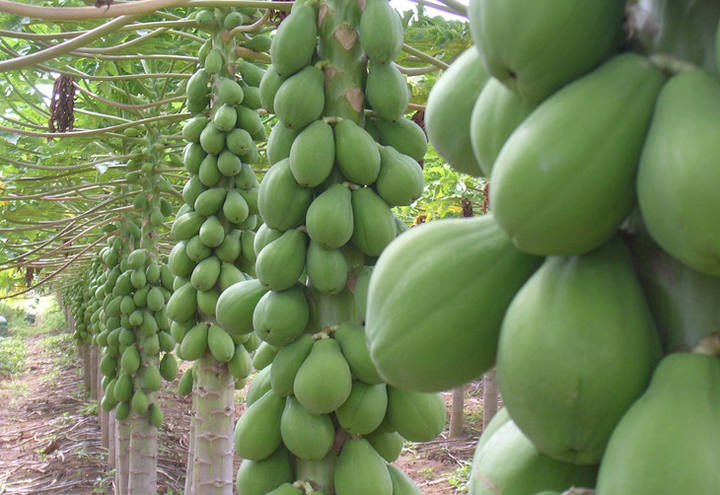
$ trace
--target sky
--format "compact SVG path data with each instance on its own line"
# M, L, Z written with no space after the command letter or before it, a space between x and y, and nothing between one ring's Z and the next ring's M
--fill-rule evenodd
M408 0L390 0L390 4L397 10L401 12L409 10L415 10L416 6L416 3ZM435 9L427 8L427 14L433 16L438 15L444 17L448 19L465 20L465 18L451 14ZM459 0L463 3L467 4L467 0Z

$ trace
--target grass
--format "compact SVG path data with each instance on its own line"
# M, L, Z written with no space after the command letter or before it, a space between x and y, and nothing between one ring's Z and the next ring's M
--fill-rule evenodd
M5 337L0 339L0 377L5 377L7 378L15 376L23 371L26 357L26 348L25 343L21 339L14 337Z
M467 462L463 462L463 464L453 471L447 473L448 478L447 482L455 488L459 492L467 492L468 488L468 482L471 472L472 467L471 463Z

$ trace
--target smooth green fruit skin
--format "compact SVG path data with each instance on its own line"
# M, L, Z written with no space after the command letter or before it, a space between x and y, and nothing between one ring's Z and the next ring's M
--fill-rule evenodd
M309 320L309 313L308 302L302 288L296 286L284 291L269 291L259 301L253 314L253 327L256 334L262 340L274 346L283 346L289 344L302 334L306 327Z
M351 393L352 385L352 379L349 367L341 352L339 344L333 339L322 339L314 343L311 351L298 370L293 383L293 390L294 394L302 406L313 414L323 414L332 412L345 402Z
M440 393L426 393L401 390L391 386L386 389L388 396L387 418L399 434L410 441L425 442L432 440L441 432L445 424L446 415L444 399Z
M388 400L385 384L368 385L356 380L353 384L351 393L347 400L334 412L340 425L345 431L357 435L366 435L375 430L382 422L386 413Z
M363 51L367 54L371 61L380 64L388 64L395 59L402 49L404 35L402 22L398 14L389 3L383 0L368 0L365 5L358 29L360 41Z
M310 4L299 4L293 7L291 15L281 23L272 42L270 51L273 68L280 76L287 77L299 71L304 67L309 64L316 49L317 35L316 11Z
M525 100L518 94L507 88L495 78L491 78L484 87L477 99L473 108L470 121L470 138L473 152L477 163L485 176L489 178L496 159L505 143L515 129L534 110L535 105Z
M330 451L335 441L335 431L333 423L329 415L314 415L305 410L299 402L293 396L288 396L284 408L281 419L280 428L283 444L297 457L304 460L322 460Z
M257 303L260 299L267 291L258 280L252 279L236 283L223 291L218 300L216 308L216 317L218 324L232 335L242 335L247 334L253 331L252 318L253 312Z
M720 213L720 199L717 188L720 178L720 164L717 159L720 154L720 83L704 71L697 70L679 74L668 81L660 94L638 169L637 188L640 210L650 235L667 252L693 269L712 276L720 276L720 232L715 221Z
M379 117L387 120L394 121L399 120L402 116L407 107L409 100L409 93L405 79L397 67L392 64L378 64L371 61L366 82L366 98L373 109Z
M266 287L275 291L287 290L296 284L304 269L307 246L307 237L302 231L294 229L287 231L281 236L266 246L260 253L257 258L255 267L258 280Z
M629 238L628 242L633 255L637 275L642 285L651 311L664 345L665 353L690 351L703 339L720 327L720 278L707 275L696 271L667 254L649 238L647 232L640 232Z
M515 296L505 315L500 336L497 359L497 380L505 405L518 426L540 451L554 458L576 464L598 464L611 433L624 413L645 390L661 352L658 335L641 287L635 275L628 250L620 239L616 238L603 247L584 255L572 257L549 257Z
M268 171L262 181L258 190L258 208L264 222L271 228L284 231L301 225L304 221L307 210L312 200L312 190L301 186L295 181L290 168L289 160L285 159L272 166Z
M430 141L438 154L445 159L455 170L474 176L482 176L483 172L472 152L469 128L472 109L472 104L477 98L489 77L475 49L471 47L458 57L440 77L432 88L428 97L425 115L425 127Z
M342 184L334 184L314 199L308 208L305 220L306 229L311 239L327 249L336 249L347 243L353 235L353 214L350 190Z
M208 330L208 348L214 358L220 362L229 362L232 358L235 351L235 345L231 336L220 327L216 325L211 325Z
M291 129L281 124L273 126L273 127L268 137L266 151L267 157L271 165L274 165L284 159L289 157L292 145L298 134L297 130ZM312 127L314 123L307 127Z
M489 0L471 0L468 9L472 38L484 64L492 75L509 87L529 100L539 102L559 88L597 66L614 47L621 29L626 0L596 1L580 6L576 0L558 0L549 5L538 3L529 4L522 0L511 0L500 2Z
M262 106L270 113L275 113L274 108L274 101L275 95L280 86L285 79L278 74L274 66L271 65L265 72L259 86L260 98Z
M167 303L166 309L168 317L175 321L182 322L186 321L192 316L193 316L197 308L196 297L196 291L189 282L188 282L174 292Z
M381 376L390 384L404 389L428 392L448 390L480 376L493 365L502 318L513 297L542 260L518 251L490 215L468 219L453 219L421 225L398 237L380 256L370 279L366 320L366 333L371 356ZM452 339L446 338L447 329L452 329ZM455 253L448 259L446 253Z
M392 479L386 467L386 463L365 439L350 439L345 442L336 462L334 478L334 487L336 495L365 495L371 493L375 495L392 495L393 491Z
M235 451L241 458L259 461L270 456L281 445L280 421L284 405L284 399L270 390L254 403L241 415L236 424L234 432L234 439Z
M335 145L333 131L329 124L321 120L317 120L303 129L292 142L289 152L290 168L295 179L302 187L315 187L321 184L330 174L334 163L335 153Z
M343 175L349 180L358 184L369 185L374 183L380 171L380 156L376 143L367 131L351 120L346 119L337 123L334 128L335 138L335 159Z
M720 460L720 429L717 419L720 414L720 361L715 357L697 354L680 353L667 356L658 366L647 391L627 412L613 433L602 461L596 489L596 495L613 495L620 493L639 495L672 495L683 493L702 495L715 495L720 485L720 472L716 468Z
M285 483L294 481L293 472L290 457L287 450L281 446L269 457L261 461L254 461L247 459L243 460L237 472L236 483L237 493L241 495L265 495L270 491Z
M378 119L375 122L379 133L380 141L383 145L391 146L401 153L408 155L418 161L423 159L427 151L428 143L424 130L412 120L406 118L402 118L394 122Z
M181 344L180 349L183 359L189 361L193 361L198 359L203 356L207 348L208 332L208 325L205 323L200 323L189 330L184 337Z
M382 378L379 375L371 359L365 338L365 334L363 326L349 323L340 324L334 334L334 338L337 340L354 376L365 383L370 384L378 384L382 382Z
M321 116L325 103L324 88L324 76L321 70L313 66L307 66L299 72L289 77L282 84L275 95L274 106L277 116L284 125L295 130L301 129Z
M381 198L390 206L408 206L422 195L424 187L424 177L423 170L413 158L398 152L393 147L382 147L380 151L381 157L381 169L375 186Z
M573 486L593 488L597 472L597 466L578 466L553 459L539 452L523 434L513 421L508 420L488 437L482 436L480 446L476 451L468 484L470 495L496 495L499 491L504 495L528 495L544 490L556 490L563 491ZM618 493L636 493L622 490Z
M270 382L274 391L280 395L287 396L293 393L293 389L294 381L298 371L313 348L313 340L311 334L305 334L290 344L281 348L274 357L270 371Z
M378 453L388 462L394 462L399 457L405 442L405 440L398 432L385 432L377 431L364 436Z
M346 259L340 250L328 250L311 240L308 248L306 262L306 272L309 278L309 284L323 293L334 294L340 293L346 286L349 271L349 267Z
M422 493L412 479L401 470L395 466L388 464L387 468L391 478L393 487L392 495L422 495Z
M587 252L607 242L630 212L635 200L635 172L652 114L656 97L665 79L664 75L646 59L636 54L626 53L615 57L596 70L566 86L540 105L514 132L501 151L492 170L490 199L497 222L508 234L518 248L530 253L544 255L569 255Z
M367 256L378 256L390 243L396 236L396 228L393 215L388 204L369 187L353 190L351 196L354 225L353 233L351 238L354 245Z

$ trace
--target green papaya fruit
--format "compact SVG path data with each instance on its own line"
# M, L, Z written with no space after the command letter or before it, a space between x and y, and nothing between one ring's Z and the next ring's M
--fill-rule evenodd
M482 176L483 172L472 152L469 129L472 110L472 102L475 102L489 78L487 71L480 60L479 53L473 46L463 52L438 79L432 88L428 97L424 118L426 131L429 139L438 154L448 162L455 170L474 176Z
M423 170L414 158L403 154L390 147L385 146L380 148L381 162L381 167L375 187L380 197L390 206L408 206L422 195L424 184Z
M371 433L383 422L387 409L388 400L385 383L369 385L359 381L354 381L350 397L334 412L341 427L350 434L357 435L365 435Z
M216 74L220 72L222 68L224 62L223 55L219 48L212 48L209 52L205 58L204 65L205 70L210 74Z
M238 469L236 479L236 488L238 494L247 495L265 495L270 491L285 483L294 481L293 471L290 457L288 452L284 447L280 446L272 455L260 461L255 461L248 459L244 459Z
M199 177L195 175L188 180L183 188L182 195L183 199L186 204L193 207L197 199L203 192L207 190L207 187L201 182ZM197 169L196 171L190 173L197 173Z
M505 405L518 426L540 451L554 458L575 464L598 464L611 433L624 413L644 391L660 355L659 338L641 287L635 275L628 250L620 239L616 238L599 249L577 257L549 257L515 296L504 317L497 353L498 384ZM609 389L613 390L612 398L606 395Z
M427 393L407 391L388 386L387 391L388 398L387 413L387 418L399 434L410 441L425 442L432 440L442 431L446 420L445 404L441 394L437 393Z
M393 484L385 462L365 439L349 439L344 443L336 462L334 478L334 488L336 495L359 495L371 493L377 495L393 495Z
M387 203L370 188L366 187L352 191L351 198L354 225L351 239L354 245L367 256L378 256L396 236L396 228L393 215Z
M255 189L259 186L259 182L252 168L247 164L243 164L239 172L235 177L235 187L242 189Z
M239 224L246 220L249 215L249 208L247 203L243 196L238 191L232 190L227 193L222 209L224 215L231 223Z
M231 263L223 262L221 266L220 273L218 281L218 285L221 291L225 290L236 283L246 280L247 278L240 269Z
M224 177L233 177L240 173L243 168L243 164L240 158L233 152L227 149L220 153L217 159L217 169ZM228 135L228 140L231 138ZM243 131L241 128L239 131Z
M406 389L426 392L448 390L481 375L493 365L502 318L513 297L542 260L523 253L514 248L510 239L497 225L491 214L480 217L444 220L421 225L402 235L382 253L373 271L369 286L365 329L371 356L381 375L390 384ZM436 262L439 253L454 253L453 257L441 263ZM453 328L453 339L440 338L446 328ZM413 312L400 309L414 307ZM420 309L417 301L425 301Z
M404 38L404 32L402 22L399 15L389 3L383 0L369 0L365 4L358 28L360 43L363 50L374 64L388 64L394 60L401 51Z
M321 70L313 66L307 66L285 80L276 92L273 105L280 122L291 129L299 130L321 117L325 103L324 86L324 75Z
M142 334L146 336L150 336L156 334L159 329L155 316L148 312L144 312L143 319L139 329Z
M220 274L221 264L220 260L216 256L211 256L198 263L192 273L190 281L192 286L196 289L200 291L210 290L217 282Z
M147 357L156 356L159 352L159 338L156 334L152 334L143 340L142 345L142 356ZM148 318L152 318L151 314Z
M164 328L158 333L160 350L166 353L170 352L174 349L176 342L175 340L169 332L169 322L167 325L163 324L163 326L167 326L167 329ZM156 313L156 320L160 320L158 319ZM158 324L159 328L161 326Z
M193 384L193 376L192 369L187 369L183 374L178 384L178 394L183 396L188 395L192 392Z
M174 240L178 241L187 240L189 239L198 233L203 222L203 217L195 212L191 211L177 217L173 223L171 229L171 235Z
M207 349L208 335L208 323L199 323L191 328L186 334L181 342L180 349L183 359L187 361L193 361L198 359L204 355Z
M243 87L244 92L244 97L243 106L253 110L259 110L262 106L259 88L251 86L244 84Z
M349 241L353 233L353 210L350 190L344 184L335 184L316 197L308 207L305 222L307 232L311 239L327 249L337 249Z
M213 357L220 362L229 362L232 358L235 351L235 344L231 336L220 327L217 325L209 325L207 337L207 347Z
M221 104L214 112L212 120L214 127L220 131L227 132L233 130L237 121L237 112L233 106L226 104Z
M112 394L114 399L118 402L124 402L130 400L132 396L133 390L133 384L132 379L130 374L123 372L118 376L116 381L114 385Z
M715 494L720 483L720 472L714 468L720 460L720 428L716 422L720 411L720 361L715 357L698 354L679 353L666 356L656 368L647 391L625 414L613 433L602 461L596 488L597 495L608 495L620 492L641 495L667 495L679 493L691 493L699 495ZM703 462L697 462L698 452L702 452Z
M323 120L316 120L300 132L292 142L288 156L291 170L296 182L304 187L316 187L329 177L335 158L335 142L332 127Z
M167 314L170 319L180 322L186 321L194 314L197 309L196 296L196 289L188 282L173 292L173 293L166 307Z
M309 320L309 312L308 301L302 288L297 285L283 291L269 291L258 301L253 314L253 325L255 333L259 338L273 346L284 346L295 340L304 332Z
M159 370L162 378L168 381L172 381L176 378L178 370L177 362L175 356L168 352L163 357L161 360Z
M296 478L303 480L307 480L314 488L313 495L333 494L333 481L335 464L337 459L337 454L332 448L329 453L322 459L318 461L314 461L299 459L296 460Z
M120 366L123 372L129 375L135 374L139 368L141 363L140 359L140 355L138 350L136 346L132 345L125 349L121 356Z
M212 248L220 246L225 236L225 231L223 226L216 216L210 216L204 221L199 230L199 237L203 244Z
M354 322L356 319L356 314L352 292L347 287L340 292L335 294L330 294L319 292L310 285L308 288L308 297L313 303L310 307L310 321L309 328L315 332L325 331L330 327L339 325L346 322Z
M425 133L421 127L413 121L404 117L395 121L390 121L382 119L374 120L379 134L379 141L384 145L393 147L399 152L409 156L418 161L423 160L424 156L427 151L428 142Z
M395 466L391 465L386 465L391 478L393 487L392 494L395 495L422 495L422 493L412 479L408 477L405 473Z
M364 322L367 306L367 299L369 284L373 270L373 266L364 266L355 274L355 285L353 293L358 314L361 318L361 322Z
M217 165L217 155L208 154L201 163L198 172L198 179L204 186L211 187L215 186L219 181L222 176Z
M342 323L335 331L333 335L340 345L342 352L350 367L352 374L361 381L368 384L378 384L382 382L382 378L379 375L370 357L366 342L363 327L347 323Z
M148 414L150 418L150 423L156 428L160 428L163 422L164 418L162 410L160 406L156 403L152 403L149 407L149 412Z
M490 201L498 223L520 249L535 254L571 255L587 252L607 242L630 212L635 200L635 170L650 122L656 97L664 81L664 75L646 59L636 54L626 53L615 57L591 73L569 84L540 105L512 134L498 156L491 177Z
M147 412L149 405L149 401L147 396L142 389L137 389L134 393L132 398L130 404L132 411L139 415L143 415Z
M236 345L232 357L228 363L228 369L235 380L246 378L252 372L252 358L243 345Z
M211 289L206 291L197 291L197 306L199 311L203 314L207 316L214 316L216 312L216 307L219 296L219 291L215 289Z
M288 482L281 485L270 492L266 495L305 495L306 492L303 489L299 488ZM316 493L315 491L312 493Z
M244 97L244 94L242 88L238 83L231 79L222 77L217 85L216 95L220 104L231 105L237 105L241 104Z
M306 260L306 270L309 280L309 285L321 292L329 294L336 294L341 292L345 287L348 279L349 267L345 258L340 250L336 249L330 250L326 249L315 242L311 241L308 248Z
M133 270L130 276L131 285L137 290L140 290L144 288L147 282L145 272L141 269Z
M321 460L330 452L335 440L335 431L333 423L329 415L325 414L319 415L311 414L292 396L288 396L281 416L280 429L283 443L292 454L303 460Z
M150 365L144 370L141 381L143 389L151 392L159 391L162 385L161 379L162 380L158 367L154 365Z
M187 240L185 250L188 258L197 264L211 256L212 252L212 249L204 244L198 234L191 238L192 239ZM193 271L197 268L197 265L194 266Z
M273 126L267 141L267 157L271 165L273 165L290 156L291 146L298 134L297 130L291 129L279 123Z
M533 111L536 106L508 88L495 78L491 78L486 84L480 93L473 108L470 120L470 137L472 148L476 161L484 176L489 177L496 159L505 143L512 133L529 114Z
M273 229L269 227L264 222L258 229L253 240L253 251L255 252L255 256L257 256L263 248L282 235L284 231Z
M252 137L248 131L242 128L236 128L227 134L226 141L227 149L235 155L242 156L249 152L253 144Z
M270 390L255 402L241 415L236 424L234 432L234 438L235 452L244 459L258 461L268 458L281 444L280 423L285 401L282 397Z
M400 455L405 442L405 440L398 432L383 432L377 431L363 436L381 456L389 463L394 462Z
M209 122L202 131L200 135L199 141L202 148L207 154L217 155L225 148L225 134L211 122Z
M255 232L248 230L242 230L240 239L242 250L243 258L254 264L256 260L256 256L254 250L254 244Z
M358 184L369 185L375 182L380 171L381 161L377 143L367 131L351 120L345 119L337 123L334 128L335 144L335 160L343 175L349 180Z
M313 347L313 340L311 334L304 334L293 342L279 349L273 360L270 372L270 379L273 390L278 394L282 396L287 396L293 393L293 386L298 371L310 353Z
M262 370L269 366L273 361L278 351L277 349L266 342L261 342L261 343L254 355L252 363L254 368L258 370Z
M228 263L232 263L241 255L241 244L240 240L241 236L240 232L236 230L232 230L226 234L221 245L216 248L215 251L216 256L222 261Z
M277 91L285 79L279 75L274 65L271 65L265 72L260 82L259 88L260 94L260 100L263 108L265 108L269 113L274 114L274 98Z
M237 116L237 126L247 131L254 140L262 141L266 139L266 131L258 113L254 110L245 106L236 106ZM249 163L254 163L254 160L245 160ZM240 155L245 159L243 154Z
M320 339L314 343L311 351L298 370L293 383L293 391L296 398L305 409L314 414L322 414L332 412L344 403L350 395L352 387L352 381L350 369L347 362L341 352L339 344L333 339Z
M206 157L206 153L199 143L188 143L183 152L183 163L187 171L192 174L197 174L202 160Z
M473 41L490 73L508 87L529 100L539 102L564 85L594 68L616 47L626 4L625 0L613 0L598 2L579 9L575 0L563 0L555 2L551 9L539 4L530 5L520 0L497 2L486 0L474 0L469 5L468 11Z
M209 103L209 90L210 74L204 69L198 69L188 80L186 89L187 91L188 109L193 113L200 112Z
M247 406L253 405L252 404L262 397L265 393L271 389L270 378L270 367L264 367L258 371L250 383L246 397Z
M283 159L275 164L268 170L259 187L257 205L264 222L271 228L284 231L301 225L304 221L307 210L312 200L312 190L299 185L293 177L288 159Z
M310 63L315 52L317 40L317 15L315 9L309 4L298 4L293 6L291 14L281 23L273 40L270 49L272 65L277 74L283 77L287 77L301 70Z
M371 107L380 118L392 121L396 121L402 118L409 102L409 91L404 77L397 67L392 64L375 63L371 60L366 81L366 97Z
M476 495L495 495L500 489L504 495L517 495L534 494L539 491L553 489L562 491L573 486L593 487L598 470L596 466L579 466L553 459L539 452L530 440L526 438L512 420L508 420L492 433L476 450L468 483L470 492Z
M218 300L216 310L216 318L217 322L221 327L232 335L241 335L253 332L252 317L255 307L260 299L268 290L257 280L251 279L236 283L223 291Z
M237 72L241 75L244 82L248 85L254 87L258 87L265 71L253 63L243 59L239 59L236 64Z
M128 418L130 414L130 406L129 401L124 401L119 403L118 403L115 409L115 420L121 421Z
M720 148L717 138L720 127L720 85L715 78L700 69L682 73L670 79L660 93L640 161L637 180L637 190L640 210L649 233L662 249L694 270L713 276L720 276L720 241L714 218L720 211L720 206L715 185L720 178L718 167L708 167L707 157L716 156Z
M208 123L209 121L207 116L200 114L186 121L182 129L182 137L187 141L191 143L199 143L200 135L202 131Z
M307 236L300 230L292 229L286 231L277 239L268 244L257 257L255 269L258 280L266 287L275 291L283 291L296 284L304 269L307 247Z

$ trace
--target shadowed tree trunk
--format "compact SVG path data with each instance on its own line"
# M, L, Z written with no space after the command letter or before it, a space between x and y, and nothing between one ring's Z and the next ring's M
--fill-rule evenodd
M498 406L498 391L495 368L485 374L483 378L483 431L497 412Z

